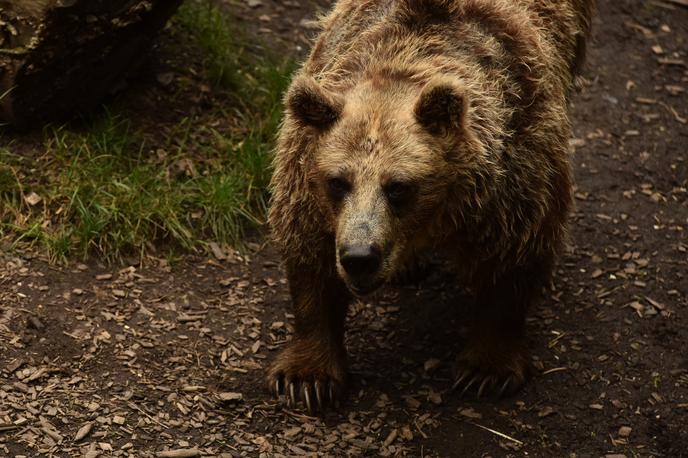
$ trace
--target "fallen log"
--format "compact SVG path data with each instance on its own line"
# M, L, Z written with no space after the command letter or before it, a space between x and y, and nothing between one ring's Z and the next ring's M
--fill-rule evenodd
M0 121L22 127L37 126L48 120L62 118L75 112L87 110L98 104L109 91L144 60L156 35L182 0L0 0Z

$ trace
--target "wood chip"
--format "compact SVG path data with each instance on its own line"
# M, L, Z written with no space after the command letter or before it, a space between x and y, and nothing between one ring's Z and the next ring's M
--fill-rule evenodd
M427 373L431 373L435 371L441 364L440 360L436 358L433 358L426 360L424 364L424 371Z
M234 392L223 392L218 394L218 397L221 401L226 402L236 402L240 401L244 398L243 397L242 393Z
M42 201L42 197L37 194L38 193L32 192L27 196L25 198L26 201L29 205L34 206L41 202Z
M544 406L538 413L538 417L542 418L545 417L549 416L555 413L554 409L553 408L549 406Z
M428 398L433 404L438 405L442 404L442 397L439 393L432 391L431 390L429 394L428 392Z
M228 259L228 258L224 250L220 248L220 247L216 242L212 242L208 244L211 250L211 251L216 258L221 261L224 260Z
M387 447L391 445L396 439L398 435L398 430L395 428L389 433L387 437L384 441L383 443L383 447Z
M93 424L94 423L91 422L84 424L77 432L74 437L74 442L79 441L86 437L91 431L92 429Z
M156 457L161 458L186 458L200 456L200 451L196 448L189 449L179 449L171 450L156 452Z
M288 440L292 440L302 432L302 428L300 427L294 427L286 430L282 433L284 438Z
M647 301L654 307L659 311L662 311L666 309L666 307L665 305L658 302L647 296L644 296Z
M459 411L459 414L465 417L473 419L482 419L482 415L478 412L477 412L472 408L464 408Z
M44 427L41 427L41 431L42 431L54 440L59 443L63 440L63 439L62 435L58 433L58 432L51 428L46 426L42 426Z

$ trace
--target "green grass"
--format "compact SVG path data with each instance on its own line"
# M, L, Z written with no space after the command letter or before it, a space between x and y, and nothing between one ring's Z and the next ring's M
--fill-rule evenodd
M270 171L270 153L281 115L281 94L286 87L292 66L272 56L265 50L245 49L241 36L225 13L207 1L189 0L182 6L173 23L176 34L202 52L201 68L215 102L211 110L216 127L226 124L232 128L207 127L208 117L184 118L168 129L137 128L126 110L105 111L80 126L47 127L44 133L44 151L30 158L15 153L16 145L10 142L0 149L0 232L15 246L31 244L43 251L54 261L62 261L73 256L95 255L112 261L129 254L143 255L162 249L199 249L211 241L237 245L246 229L264 222ZM28 198L33 192L42 198L38 203Z

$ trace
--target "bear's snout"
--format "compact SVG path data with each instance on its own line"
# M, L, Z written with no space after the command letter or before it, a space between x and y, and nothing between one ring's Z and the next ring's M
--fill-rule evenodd
M371 244L361 244L345 246L340 249L340 261L347 274L353 277L365 277L376 273L380 267L381 261L381 253L378 248Z
M354 292L358 294L364 294L370 292L379 286L379 272L382 262L382 250L374 244L363 243L342 245L339 249L339 259L341 266L346 274L349 285Z

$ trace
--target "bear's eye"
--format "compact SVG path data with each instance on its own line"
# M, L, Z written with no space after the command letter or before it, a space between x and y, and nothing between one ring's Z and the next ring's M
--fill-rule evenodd
M344 198L349 192L351 190L351 186L349 182L343 178L339 177L332 177L327 180L327 186L329 195L335 200L340 200Z
M415 187L412 183L397 181L393 181L384 186L384 192L391 205L398 208L410 203L415 194Z

